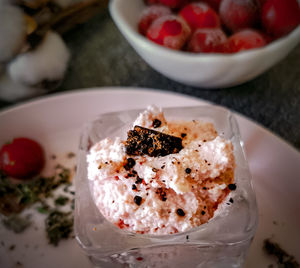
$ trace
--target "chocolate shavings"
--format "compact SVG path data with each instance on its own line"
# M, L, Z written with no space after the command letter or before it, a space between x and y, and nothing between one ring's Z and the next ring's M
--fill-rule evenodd
M182 140L181 138L170 135L150 129L144 128L140 126L135 126L133 130L129 130L127 139L125 143L126 153L129 155L148 155L152 157L165 156L171 154L177 153L183 148L182 144Z

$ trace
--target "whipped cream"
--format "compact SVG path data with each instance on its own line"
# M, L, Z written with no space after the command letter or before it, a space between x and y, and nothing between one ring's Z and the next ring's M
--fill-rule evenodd
M235 164L232 143L219 136L212 123L198 121L194 120L190 122L180 121L173 121L167 122L161 109L151 106L146 111L140 114L133 124L132 128L136 125L151 129L182 138L183 148L177 153L164 156L152 157L145 155L127 155L124 141L119 138L112 139L107 138L95 144L91 149L87 157L88 167L88 177L93 184L93 192L95 203L104 217L119 227L131 231L139 233L162 234L169 234L182 232L205 223L212 217L219 204L223 201L230 191L228 185L234 183L234 172ZM129 169L125 167L128 159L135 164Z

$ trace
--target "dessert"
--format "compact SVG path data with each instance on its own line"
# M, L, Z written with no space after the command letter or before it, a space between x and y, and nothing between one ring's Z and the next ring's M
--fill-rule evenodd
M105 218L122 229L143 234L171 234L179 232L183 232L207 222L212 218L219 205L225 200L230 191L235 190L234 177L235 162L232 143L219 136L212 123L193 120L189 121L167 121L162 111L151 105L147 110L140 114L127 134L127 139L122 140L120 137L103 139L92 146L87 156L88 168L88 178L90 182L94 201L99 210Z

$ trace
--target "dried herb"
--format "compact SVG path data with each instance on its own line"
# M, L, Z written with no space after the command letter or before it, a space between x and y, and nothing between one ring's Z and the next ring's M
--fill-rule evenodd
M279 244L273 242L269 239L265 239L263 248L264 250L267 254L275 256L277 259L277 261L278 267L287 268L293 268L300 267L299 263L296 261L294 257L290 255L281 248Z
M60 206L64 206L69 200L69 198L65 196L60 196L56 199L55 200L55 205Z
M30 219L31 217L31 215L29 214L23 217L18 215L12 215L2 220L3 225L8 229L11 230L16 233L21 233L27 229L31 224L32 223Z
M42 214L47 214L49 213L51 209L49 205L42 201L41 204L41 206L39 207L37 207L37 211Z
M56 168L56 174L51 177L40 177L32 181L14 184L9 178L2 173L0 173L0 213L8 216L12 214L21 212L25 208L52 195L52 191L58 188L60 185L65 184L70 182L70 170L59 165Z
M54 247L58 245L61 239L68 239L71 234L73 230L73 217L71 212L66 213L57 210L53 210L48 216L46 220L46 228L47 236L49 243L54 245Z

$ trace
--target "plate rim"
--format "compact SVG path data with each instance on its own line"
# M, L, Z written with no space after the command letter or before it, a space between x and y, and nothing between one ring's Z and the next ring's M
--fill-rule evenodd
M0 110L0 119L7 114L13 112L29 107L33 105L38 105L44 102L54 101L57 99L61 99L79 95L101 94L117 94L121 92L125 94L138 91L139 93L144 94L142 93L150 94L152 93L164 95L176 95L177 97L181 97L192 100L206 103L207 104L212 104L224 107L229 110L237 117L238 121L241 119L247 121L255 127L264 132L265 135L271 136L276 138L278 143L279 142L287 147L296 154L298 154L300 160L300 150L293 145L291 143L261 124L261 123L238 112L229 107L226 107L217 103L194 96L178 92L170 91L163 89L158 89L145 87L121 86L102 86L100 87L94 87L73 89L71 90L52 93L48 95L44 95L36 97L32 99L25 100L15 104L11 105Z

